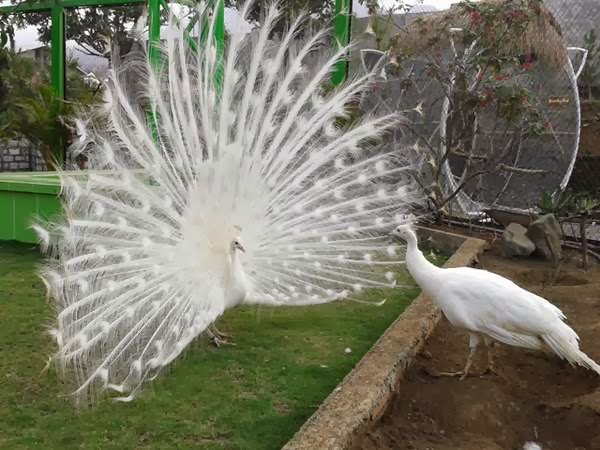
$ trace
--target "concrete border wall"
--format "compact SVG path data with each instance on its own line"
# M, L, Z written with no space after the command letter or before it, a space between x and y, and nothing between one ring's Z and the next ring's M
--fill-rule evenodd
M370 350L285 446L283 450L338 450L350 448L357 437L367 430L385 411L394 391L401 388L402 377L441 319L441 311L422 293L412 303L385 332ZM421 241L427 241L433 247L444 253L453 253L444 267L457 267L471 265L485 248L487 243L483 240L465 237L430 229L420 229L418 233Z

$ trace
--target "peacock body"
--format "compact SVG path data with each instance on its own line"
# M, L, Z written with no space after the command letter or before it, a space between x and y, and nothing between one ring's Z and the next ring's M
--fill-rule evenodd
M327 31L320 31L300 43L297 38L304 19L293 21L276 46L268 39L280 14L273 5L254 39L232 34L222 63L214 43L197 41L199 51L191 51L176 20L171 18L159 68L153 67L148 58L127 61L124 67L139 72L140 87L136 99L128 92L120 70L112 69L101 110L94 113L101 121L83 117L78 122L81 137L77 145L88 157L90 172L62 172L65 222L36 226L42 242L53 253L42 275L57 308L57 323L52 332L58 343L57 361L75 375L77 398L94 401L98 392L108 388L123 394L119 400L132 400L145 382L176 359L192 340L208 329L224 311L239 304L306 305L356 299L364 289L396 286L394 268L404 263L397 247L386 240L389 230L406 219L404 215L419 196L411 183L410 166L389 150L378 151L375 144L386 131L398 125L398 113L364 119L348 127L338 125L350 103L358 100L373 78L373 73L361 74L336 90L324 90L334 66L348 51L342 48L310 69L304 62L327 46ZM210 19L208 35L215 26Z

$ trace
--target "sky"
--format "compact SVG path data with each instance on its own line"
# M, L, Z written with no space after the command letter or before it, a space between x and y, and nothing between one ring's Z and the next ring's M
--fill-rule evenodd
M37 39L37 32L34 26L16 31L16 48L23 50L36 47L41 45ZM239 21L239 17L236 10L227 8L225 14L226 26L230 28L237 25ZM453 3L460 1L458 0L423 0L423 4L433 6L438 9L446 9ZM354 0L354 4L353 8L356 15L360 17L368 15L365 7L359 4L357 0ZM394 6L397 2L393 0L379 0L384 7ZM0 5L5 5L11 2L8 0L0 0ZM74 48L75 43L71 42L67 45ZM248 27L241 28L250 28Z

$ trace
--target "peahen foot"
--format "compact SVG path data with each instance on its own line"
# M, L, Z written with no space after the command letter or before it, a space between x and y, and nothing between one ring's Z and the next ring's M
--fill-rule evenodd
M496 366L494 361L493 348L495 343L488 338L485 341L487 349L488 364L485 369L481 372L479 376L482 377L488 375L493 375L498 377L506 381L506 379Z
M443 376L454 377L458 376L460 381L464 380L468 375L468 371L460 370L462 371L450 372L439 372L439 376Z
M464 370L453 372L441 372L435 369L429 368L426 369L427 374L433 377L460 377L459 380L463 380L468 376L468 372L465 372Z
M463 370L454 372L441 372L428 370L429 374L435 377L448 376L454 377L459 376L459 381L464 380L468 375L473 362L474 357L478 346L480 342L480 338L478 335L470 333L470 339L469 343L470 351L467 360L466 364Z

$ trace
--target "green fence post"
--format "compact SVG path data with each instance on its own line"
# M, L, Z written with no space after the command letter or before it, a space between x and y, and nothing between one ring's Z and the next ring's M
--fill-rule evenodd
M149 0L148 4L149 12L149 56L150 62L154 70L159 69L160 61L160 53L159 49L160 39L160 18L161 20L160 0Z
M149 27L148 54L151 67L154 72L158 76L161 69L161 56L159 46L160 42L161 12L161 5L160 0L148 0ZM151 133L154 141L158 142L158 126L156 114L152 111L148 109L147 115Z
M224 39L225 34L224 11L224 4L223 0L212 0L212 14L213 12L215 22L213 32L214 36L213 37L216 50L217 66L215 70L214 79L216 86L219 93L223 80ZM205 45L208 40L208 34L210 26L209 16L205 13L201 20L200 42Z
M61 101L65 99L65 87L66 81L65 58L66 54L65 47L66 39L65 30L65 12L63 6L55 3L51 8L51 82L54 96L60 101L53 113L57 116L61 113L62 107ZM65 142L60 141L58 148L54 149L54 155L59 166L63 165L65 161Z
M341 48L349 44L351 35L352 5L352 0L335 0L335 9L336 13L334 21L334 27L337 49ZM348 73L349 61L343 60L338 62L332 76L332 81L335 86L339 85L345 81Z
M220 92L223 83L224 45L225 28L224 17L224 0L217 0L215 6L214 4L213 12L216 16L215 21L214 37L215 41L217 61L217 67L215 75L215 82L217 90Z

